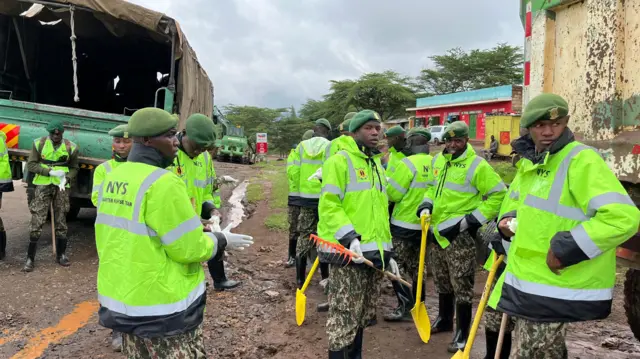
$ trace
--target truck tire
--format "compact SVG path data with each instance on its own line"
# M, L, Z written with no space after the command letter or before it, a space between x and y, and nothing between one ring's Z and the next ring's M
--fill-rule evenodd
M640 340L640 270L632 269L627 269L624 285L624 307L628 323L632 332L637 340Z

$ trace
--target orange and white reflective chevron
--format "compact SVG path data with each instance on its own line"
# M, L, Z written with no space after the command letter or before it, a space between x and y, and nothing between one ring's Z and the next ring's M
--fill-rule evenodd
M6 143L8 148L17 148L18 146L20 127L19 125L0 123L0 131L4 132L6 136Z

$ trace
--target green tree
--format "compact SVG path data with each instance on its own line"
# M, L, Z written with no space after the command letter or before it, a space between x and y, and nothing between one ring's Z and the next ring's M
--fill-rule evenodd
M460 48L449 49L444 55L436 55L429 57L435 64L434 68L424 69L416 79L416 84L419 90L429 94L443 94L504 85L520 84L522 80L523 51L521 47L501 43L491 49L485 50L476 49L466 52Z

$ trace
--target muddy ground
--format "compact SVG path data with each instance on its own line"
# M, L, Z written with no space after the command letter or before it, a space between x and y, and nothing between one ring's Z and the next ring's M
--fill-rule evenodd
M27 251L29 214L22 182L15 182L17 191L5 195L0 213L8 230L8 256L0 265L0 358L121 358L121 354L112 352L109 343L109 331L97 325L95 290L97 263L93 233L94 210L83 209L78 220L69 223L71 268L63 268L53 263L49 223L45 225L36 261L36 271L28 274L20 272ZM227 276L245 282L238 290L220 293L209 291L205 325L205 334L209 358L311 358L326 357L325 313L315 313L315 305L324 299L317 274L308 291L307 317L303 327L297 327L294 320L295 270L283 268L287 243L285 233L270 231L264 225L265 217L272 211L264 200L248 207L249 215L235 231L254 235L256 245L243 252L231 252L228 258ZM421 344L412 323L390 324L382 321L383 312L396 303L387 282L380 302L377 325L365 331L365 358L424 358L442 359L452 357L445 350L451 334L434 335L428 345ZM617 288L612 316L608 320L572 325L569 330L570 358L640 358L640 344L633 337L626 324L621 299L621 288ZM259 167L217 163L217 173L231 175L241 180L256 178L260 171ZM432 319L438 311L432 283L429 279L427 307ZM483 358L484 340L480 329L472 358ZM484 272L478 271L476 288L476 302L480 299L485 277ZM229 198L232 188L224 188L223 199ZM267 183L264 187L267 193L271 186Z

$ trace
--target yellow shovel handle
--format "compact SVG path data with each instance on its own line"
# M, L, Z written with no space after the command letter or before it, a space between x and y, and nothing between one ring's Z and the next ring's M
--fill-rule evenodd
M423 215L421 218L421 226L422 230L421 239L419 259L418 280L417 287L415 291L416 297L415 303L419 303L421 298L420 298L422 291L424 270L426 251L426 240L429 227L430 223L430 220L427 220L427 215Z
M319 256L317 256L315 260L309 273L306 278L302 288L301 291L302 292L304 293L309 285L313 276L317 269L319 264Z
M492 286L494 278L498 269L504 258L504 255L500 255L494 262L490 270L485 286L474 320L464 351L465 357L469 357L474 340L483 314L488 301ZM495 251L493 255L496 255Z

